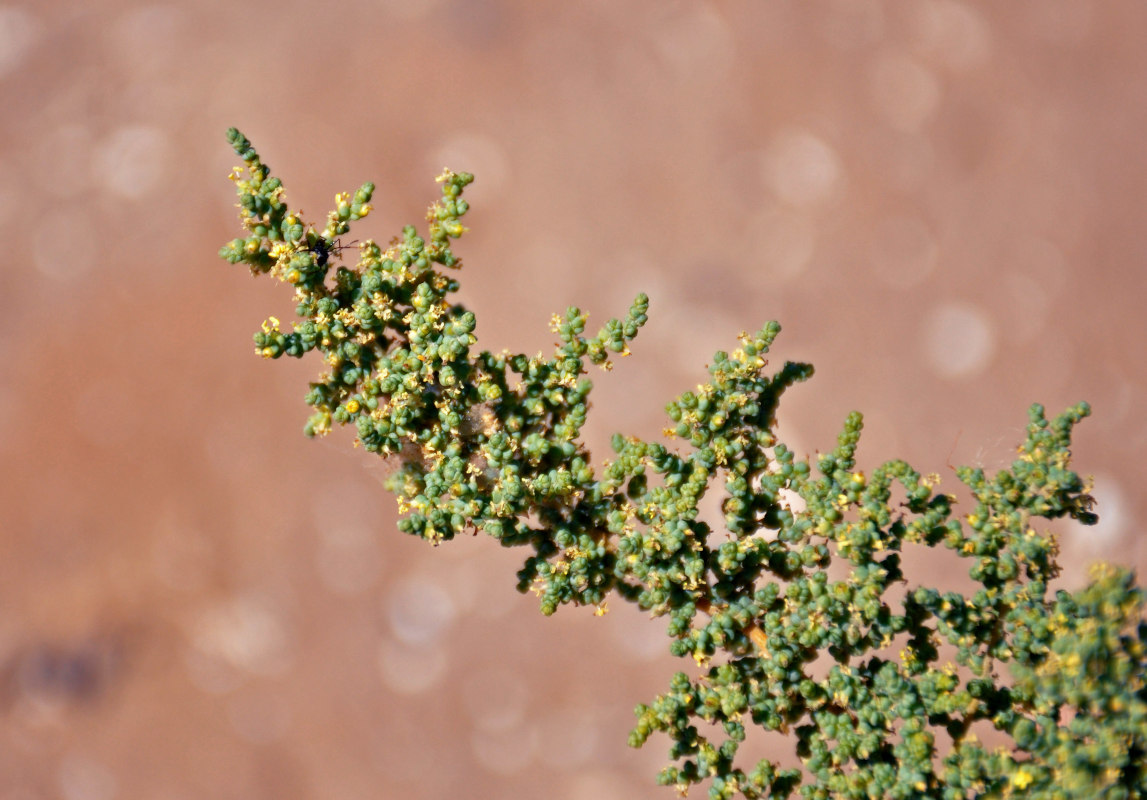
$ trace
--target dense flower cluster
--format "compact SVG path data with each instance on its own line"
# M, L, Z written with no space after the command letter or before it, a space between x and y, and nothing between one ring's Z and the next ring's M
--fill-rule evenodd
M1082 403L1050 421L1033 405L1026 439L1013 466L993 474L963 467L955 472L975 501L968 513L954 517L955 498L899 460L865 473L855 467L862 416L850 414L834 450L808 463L775 437L775 415L783 391L813 374L809 365L789 363L768 375L766 356L781 328L773 322L713 359L708 382L669 403L667 436L682 448L615 435L613 459L596 469L580 436L589 407L588 364L609 368L646 322L648 299L639 294L625 317L586 337L586 315L574 307L552 319L558 342L552 356L475 352L475 315L449 299L460 285L446 270L461 267L450 243L462 234L469 173L442 173L442 199L430 208L425 239L411 226L385 247L365 240L355 267L341 265L341 237L370 210L371 185L338 197L322 231L287 208L281 185L244 137L232 128L228 138L246 165L234 173L246 236L224 246L221 256L293 285L300 320L287 331L272 317L255 336L256 350L268 359L320 351L328 369L309 389L309 436L352 424L363 447L401 464L390 480L403 515L399 527L436 544L481 529L506 545L528 548L518 588L535 592L546 615L567 603L603 607L613 593L668 621L671 653L693 661L651 705L639 705L631 745L663 732L674 742L661 781L682 790L707 781L710 798L799 796L807 798L1140 797L1147 786L1147 635L1143 594L1127 571L1102 567L1090 587L1074 595L1048 588L1057 573L1055 537L1035 522L1065 517L1093 524L1088 486L1069 467L1072 429L1090 410ZM969 594L930 588L904 575L901 554L913 547L947 547L977 587ZM741 764L737 754L749 727L790 734L803 768ZM724 530L713 530L698 508L703 496L723 486ZM1009 744L988 748L976 731Z

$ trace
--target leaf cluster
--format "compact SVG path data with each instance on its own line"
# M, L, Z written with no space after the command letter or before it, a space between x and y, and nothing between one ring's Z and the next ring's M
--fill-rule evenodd
M401 529L436 544L478 530L526 552L517 587L536 594L545 615L568 603L598 608L613 594L666 621L671 653L696 665L675 675L666 694L638 707L632 746L659 732L671 739L670 761L659 780L683 791L706 782L710 798L803 798L1139 797L1147 786L1142 764L1147 748L1147 625L1143 622L1144 596L1127 571L1107 567L1079 594L1050 590L1057 572L1055 536L1037 523L1067 517L1087 525L1096 521L1086 483L1069 468L1072 430L1091 410L1082 403L1049 420L1036 404L1014 464L992 475L967 467L955 471L974 503L966 514L955 514L956 498L900 460L884 463L867 475L855 465L863 417L849 414L835 448L813 460L800 457L775 435L778 405L785 390L813 375L811 365L788 362L770 374L767 358L781 327L773 321L713 358L707 382L667 404L669 445L615 434L612 458L595 468L582 436L592 385L587 372L624 356L647 318L648 298L639 294L626 315L586 335L587 315L575 307L553 317L556 348L548 356L475 351L476 316L451 298L459 287L453 241L465 232L467 173L442 173L442 198L429 208L426 236L409 226L385 247L365 240L354 266L343 265L340 237L369 212L372 184L339 196L321 231L287 207L281 185L242 134L232 128L228 137L244 165L233 173L245 235L222 248L222 257L293 286L299 320L286 330L272 317L255 336L256 352L270 359L319 351L327 369L309 386L307 435L325 434L334 424L354 426L360 446L400 464L388 483L398 497ZM902 572L902 556L912 546L944 548L966 571L974 591L939 591ZM752 728L788 733L804 769L784 768L770 759L743 765L737 754ZM699 510L708 492L719 492L724 526L715 530ZM993 728L1012 745L990 749L974 735L977 722Z

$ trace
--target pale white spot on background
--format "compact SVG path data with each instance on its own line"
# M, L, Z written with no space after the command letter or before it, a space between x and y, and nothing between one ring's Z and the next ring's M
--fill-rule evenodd
M451 595L440 585L424 578L411 578L403 581L390 592L386 602L386 611L392 631L398 640L410 645L426 645L434 642L442 636L453 622L457 613Z
M374 585L379 576L382 562L381 553L375 532L363 525L337 524L320 529L318 551L316 555L316 568L321 581L326 588L337 594L347 596L361 593Z
M394 692L407 695L420 693L433 687L443 678L447 670L447 658L440 647L411 646L403 642L387 639L380 642L377 656L380 674L386 686Z
M792 279L804 272L812 257L816 246L816 227L808 216L783 208L770 208L762 211L748 223L746 249L769 276L782 281Z
M524 679L520 674L504 669L473 670L466 676L462 688L462 701L474 727L482 731L501 731L515 727L522 722L527 705L528 693Z
M891 127L904 132L917 132L932 116L939 104L941 93L940 85L932 72L910 57L899 52L885 51L877 57L870 70L870 88L877 110Z
M928 226L918 216L896 215L885 218L877 226L872 246L871 265L874 273L881 281L894 288L905 288L921 283L934 271L939 256L939 248Z
M951 303L934 310L926 319L923 334L923 344L928 365L940 376L951 379L965 377L982 371L993 356L995 348L995 338L989 319L980 308L961 303Z
M869 0L831 0L824 12L823 32L827 41L836 47L842 49L851 49L873 44L880 40L884 32L885 22L882 6Z
M289 730L291 721L289 708L284 699L272 691L264 689L257 691L248 691L229 699L227 705L227 717L234 731L245 741L255 744L265 744L281 739Z
M989 25L978 10L966 4L952 0L926 0L909 6L915 13L913 21L915 38L921 48L954 69L967 69L984 63L990 56L991 42Z
M432 153L430 169L439 171L445 167L458 172L468 172L475 175L475 182L466 191L467 197L493 197L499 194L509 178L510 165L505 149L493 138L477 132L463 131L455 134L440 144Z
M196 622L192 638L195 649L200 653L244 672L260 675L271 675L283 672L289 664L292 653L292 643L280 610L269 599L253 593L248 593L217 604L202 614Z
M34 237L36 245L33 249L35 263L40 272L50 278L64 281L78 278L91 270L95 262L95 255L98 250L97 229L85 207L66 205L53 210L52 214L40 221L35 230Z
M108 767L86 756L73 753L62 758L57 774L58 785L64 800L111 800L116 796L118 787L116 777Z
M808 207L820 205L832 198L839 191L841 180L841 164L835 151L821 139L804 130L795 129L784 132L775 139L764 155L763 164L765 182L780 200L794 207Z
M659 57L679 75L692 78L703 77L709 80L717 79L729 71L735 50L731 31L723 16L711 3L692 3L679 6L683 11L670 19L653 31L654 45Z
M142 125L129 125L120 128L105 139L96 150L93 168L98 182L114 195L127 199L138 199L146 196L159 186L171 149L167 134L157 127Z
M528 766L536 754L539 736L535 725L521 725L494 732L476 730L471 736L471 748L476 762L487 771L496 774L506 776L517 774Z
M549 768L569 770L579 768L593 761L601 736L600 727L591 711L581 708L566 708L559 711L551 711L541 721L539 730L540 740L539 752L541 761Z
M12 6L0 6L0 78L3 78L19 67L41 35L42 24L25 9Z

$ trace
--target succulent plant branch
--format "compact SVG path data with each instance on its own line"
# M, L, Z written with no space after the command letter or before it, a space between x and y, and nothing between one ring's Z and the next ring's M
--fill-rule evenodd
M326 366L305 397L313 412L304 432L321 436L336 424L353 426L360 446L401 464L387 483L399 498L400 529L436 544L478 529L527 551L517 588L536 593L545 615L566 604L604 607L611 594L668 621L669 653L693 661L651 705L640 705L630 743L638 747L657 731L671 738L670 761L659 779L683 791L706 782L711 799L801 796L806 798L1139 797L1147 786L1147 638L1143 593L1127 570L1101 566L1080 593L1050 590L1058 571L1056 537L1032 523L1063 518L1094 524L1089 487L1069 468L1072 428L1091 412L1082 402L1049 421L1040 405L1031 406L1027 434L1013 465L994 474L962 466L954 471L973 501L968 513L954 516L955 497L902 461L889 461L866 474L855 466L862 416L849 414L835 448L815 459L799 458L774 433L782 393L813 374L809 364L789 363L768 375L766 358L781 328L774 322L740 338L740 348L715 354L707 382L669 402L667 434L680 448L615 434L612 458L596 469L580 434L590 406L589 365L609 369L646 323L648 297L638 294L627 314L586 337L587 316L576 307L552 318L558 341L552 356L475 351L476 316L449 298L459 287L453 241L465 233L467 173L443 172L441 199L430 207L425 238L410 225L385 246L364 240L355 266L344 265L341 238L369 211L373 184L339 196L321 230L287 207L281 184L241 133L227 134L243 165L233 173L245 235L222 247L221 256L291 285L299 321L286 328L272 316L255 335L256 352L268 359L319 352ZM969 576L970 593L943 592L901 572L901 553L915 547L945 548ZM789 733L803 768L784 768L769 759L743 765L738 749L752 728ZM722 491L723 531L703 519L698 503L710 491ZM1011 747L991 750L969 732L978 721L1011 738ZM843 578L829 579L831 562L841 565ZM997 664L1007 664L1010 678L996 676Z

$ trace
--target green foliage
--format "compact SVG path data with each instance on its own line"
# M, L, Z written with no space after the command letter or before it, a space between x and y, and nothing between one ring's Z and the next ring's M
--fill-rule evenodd
M234 172L246 236L223 247L221 256L293 285L299 319L287 332L271 317L255 337L256 352L271 359L319 350L328 368L309 388L307 435L325 434L335 423L354 426L360 446L401 463L388 485L398 496L401 529L436 544L481 529L505 545L527 549L517 588L535 592L545 615L568 603L603 608L612 593L667 621L671 653L696 662L650 705L638 705L633 747L662 732L673 742L661 782L685 790L706 782L710 798L804 798L1140 797L1147 786L1147 706L1145 597L1126 570L1100 567L1091 586L1076 594L1048 589L1057 572L1055 537L1035 523L1065 517L1094 524L1088 487L1069 467L1072 429L1090 410L1082 403L1049 421L1036 404L1015 463L993 475L966 467L955 471L975 502L968 514L954 515L955 498L900 460L883 464L866 476L854 463L863 418L851 413L834 449L809 464L775 436L775 416L783 391L813 374L806 364L787 363L771 375L763 370L780 325L741 336L739 349L715 354L708 382L668 403L669 436L683 443L679 449L615 434L613 459L596 469L580 436L589 408L588 364L609 368L645 324L648 298L639 294L626 316L586 337L587 316L575 307L552 319L559 342L551 356L475 352L475 315L449 298L458 288L452 240L462 235L469 173L442 173L442 198L429 209L427 237L408 227L385 248L366 240L355 267L342 266L339 237L368 212L373 185L339 196L321 232L287 208L280 184L244 137L232 128L229 139L246 166ZM978 587L970 594L932 589L902 574L901 554L911 546L948 549ZM737 755L750 727L789 734L804 769L784 769L769 760L743 766ZM705 493L723 489L724 531L714 531L698 511ZM1009 746L989 748L971 730L976 723Z

